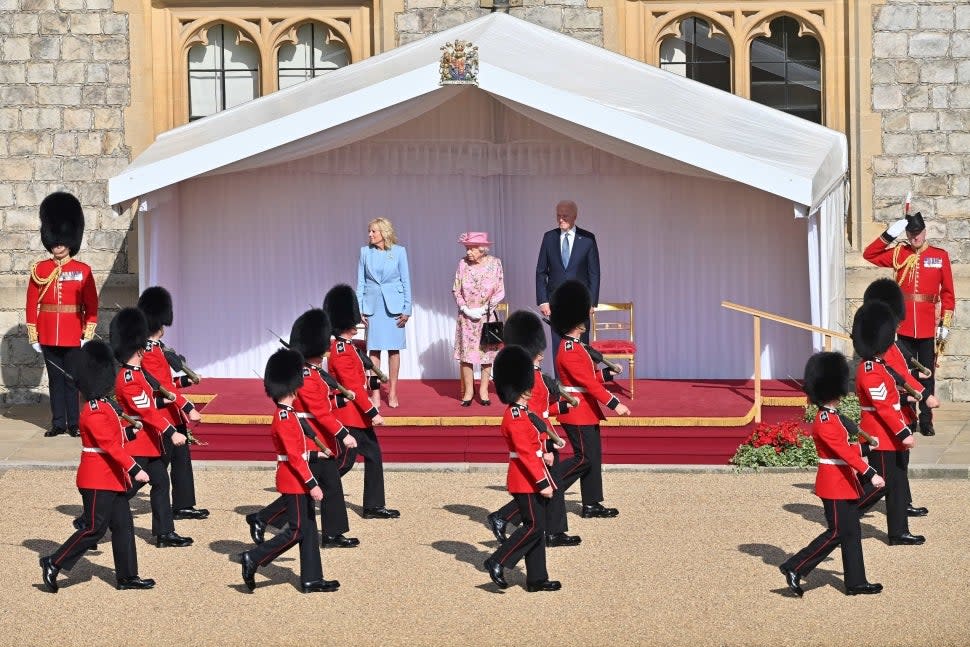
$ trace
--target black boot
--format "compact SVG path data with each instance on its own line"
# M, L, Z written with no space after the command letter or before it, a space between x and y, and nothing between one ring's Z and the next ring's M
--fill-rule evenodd
M52 564L52 556L40 557L39 563L42 569L42 578L49 591L53 593L57 593L58 587L56 579L60 569Z

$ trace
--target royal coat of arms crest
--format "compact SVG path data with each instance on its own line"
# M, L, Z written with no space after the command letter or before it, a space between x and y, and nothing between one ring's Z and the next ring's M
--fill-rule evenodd
M478 47L467 41L457 40L449 42L440 48L443 52L440 64L440 85L461 84L469 84L478 85Z

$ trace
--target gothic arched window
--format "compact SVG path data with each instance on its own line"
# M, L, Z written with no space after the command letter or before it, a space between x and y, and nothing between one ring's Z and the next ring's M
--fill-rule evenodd
M243 42L238 31L229 24L219 23L207 28L207 44L196 44L188 50L189 120L194 120L249 101L259 96L259 54L256 47Z
M821 61L819 41L809 35L799 35L800 27L798 22L791 17L783 16L770 22L770 37L759 37L751 42L751 99L816 123L822 123Z
M280 46L278 53L278 88L282 89L322 75L349 64L350 56L347 46L325 25L317 23L306 23L297 29L297 43L286 43Z
M712 35L711 25L705 20L689 16L680 23L680 36L667 36L660 44L660 68L706 84L728 92L732 91L731 46L727 39L720 35Z

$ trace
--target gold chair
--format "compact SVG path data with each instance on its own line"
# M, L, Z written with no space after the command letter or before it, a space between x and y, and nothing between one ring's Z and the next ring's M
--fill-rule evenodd
M636 345L634 341L634 304L630 302L616 302L612 303L600 303L591 315L590 346L601 353L606 359L627 361L629 370L629 390L631 401L635 395L635 363ZM605 321L601 319L602 314L607 316ZM602 338L605 333L607 338Z

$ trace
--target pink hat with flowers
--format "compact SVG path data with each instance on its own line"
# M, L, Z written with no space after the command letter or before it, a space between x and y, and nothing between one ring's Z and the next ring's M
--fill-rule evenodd
M460 235L457 241L467 247L488 246L492 244L492 242L488 240L488 234L485 232L467 232Z

